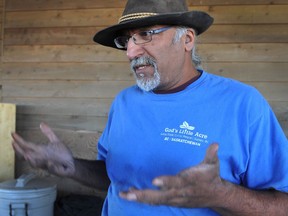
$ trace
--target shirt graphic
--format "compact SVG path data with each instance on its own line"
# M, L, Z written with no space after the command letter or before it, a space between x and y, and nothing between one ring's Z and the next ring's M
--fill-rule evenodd
M203 143L207 144L208 142L208 135L200 132L201 131L196 130L196 127L192 126L186 121L185 121L177 127L170 128L168 127L164 128L164 131L159 135L163 136L164 141L176 142L181 143L192 145L200 147Z

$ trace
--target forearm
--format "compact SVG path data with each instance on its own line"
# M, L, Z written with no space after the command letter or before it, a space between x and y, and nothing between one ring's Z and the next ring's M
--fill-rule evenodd
M267 215L268 216L273 215L282 216L287 215L288 209L288 194L287 194L273 190L259 191L250 190L246 188L227 182L225 182L226 188L224 193L222 193L222 198L217 201L218 202L217 207L213 209L223 216L231 216L229 215L238 216L252 216L250 215L256 216L260 215L263 216Z
M101 190L107 190L109 186L110 182L109 178L108 177L106 169L106 165L104 161L96 160L95 160L74 159L74 163L75 169L74 174L70 177L73 179L87 186L95 188Z

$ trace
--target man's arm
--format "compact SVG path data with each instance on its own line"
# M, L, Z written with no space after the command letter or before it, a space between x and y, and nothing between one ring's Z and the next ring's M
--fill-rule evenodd
M107 190L110 184L110 180L108 177L106 169L106 165L104 161L98 160L91 161L93 160L74 159L75 168L75 172L71 178L87 186L102 190Z
M198 165L190 168L181 172L175 176L162 176L153 180L153 184L159 188L159 190L143 190L131 189L128 191L119 193L121 197L127 200L148 203L154 205L166 205L189 208L210 208L222 215L226 216L237 215L245 216L258 215L265 215L269 216L274 215L280 216L288 214L288 194L273 190L261 191L254 191L231 183L221 178L219 174L219 160L217 155L218 145L216 144L212 144L207 151L204 161Z
M215 206L219 206L213 209L223 216L231 216L229 215L238 216L255 215L255 216L259 215L264 216L262 215L272 216L270 215L284 216L288 215L288 194L281 192L273 190L259 191L255 191L233 184L227 181L225 184L226 192L223 194L227 194L227 196L223 196L223 198L217 202Z
M88 186L91 186L98 189L105 190L107 189L110 183L106 170L106 166L104 161L93 161L89 160L77 159L73 158L72 152L61 142L52 130L52 129L45 124L42 123L40 126L42 133L49 139L49 143L45 144L36 144L25 140L20 136L16 133L12 133L13 140L12 145L17 155L23 157L32 167L39 168L46 170L50 173L58 176L67 177L71 178L80 182Z

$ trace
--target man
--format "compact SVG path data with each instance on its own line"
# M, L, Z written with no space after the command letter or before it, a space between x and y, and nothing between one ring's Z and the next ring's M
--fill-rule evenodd
M135 76L137 84L120 92L113 102L106 127L98 143L98 160L90 161L73 158L72 154L47 125L41 123L40 128L50 141L47 145L37 145L27 141L13 132L13 146L18 155L22 155L32 166L46 169L56 175L72 178L87 185L100 189L109 189L102 211L102 216L170 215L288 215L288 158L287 154L288 146L287 140L267 102L254 88L233 80L216 76L199 69L199 60L195 52L195 44L196 36L204 32L214 21L207 13L196 11L188 11L185 1L165 0L138 1L129 0L118 24L100 31L95 35L94 40L102 45L125 50Z

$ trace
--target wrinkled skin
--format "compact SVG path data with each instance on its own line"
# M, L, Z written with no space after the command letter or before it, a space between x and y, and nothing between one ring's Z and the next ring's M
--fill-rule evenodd
M45 144L37 144L30 142L26 141L20 136L16 133L12 133L13 140L12 145L17 155L24 158L32 167L37 168L45 169L51 173L60 176L65 176L67 177L72 176L75 171L74 160L71 152L58 138L55 134L50 127L43 123L41 123L40 128L43 134L49 139L49 143Z
M202 204L207 203L207 207L212 205L211 198L216 195L223 184L219 174L219 160L217 156L218 144L212 144L208 149L204 160L198 165L187 169L174 176L165 176L159 177L153 180L153 184L159 187L159 190L137 190L132 188L127 192L120 193L120 197L133 201L137 201L157 205L168 205L182 207L206 207Z

